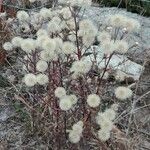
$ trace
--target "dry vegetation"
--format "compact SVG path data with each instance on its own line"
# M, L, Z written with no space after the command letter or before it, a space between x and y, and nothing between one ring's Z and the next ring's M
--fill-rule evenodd
M132 32L137 32L140 25L138 21L121 15L108 17L109 23L103 25L104 31L99 31L99 29L94 23L89 20L84 19L84 14L80 6L87 6L87 4L73 7L66 5L50 9L39 9L38 12L34 10L27 13L21 10L16 12L14 18L9 23L7 17L1 17L0 30L1 39L0 62L3 67L1 70L6 75L7 81L9 86L0 89L1 106L0 111L9 105L11 117L5 120L6 124L5 127L0 122L0 130L6 131L5 136L0 135L0 149L5 150L17 149L26 150L30 149L45 150L47 149L52 150L109 150L143 150L149 148L143 145L143 140L148 145L150 136L149 132L150 118L149 119L150 92L149 73L150 75L149 50L147 50L147 56L142 62L143 70L138 79L118 69L119 65L126 62L120 62L116 68L110 65L111 60L114 55L125 57L127 52L134 48L139 47L138 43L131 44L130 41L126 41ZM24 7L33 5L29 1L22 6ZM98 54L101 50L105 51L100 59Z

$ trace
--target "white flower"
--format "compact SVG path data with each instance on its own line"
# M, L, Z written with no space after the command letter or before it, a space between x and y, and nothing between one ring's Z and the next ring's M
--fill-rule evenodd
M82 41L85 47L89 47L90 46L94 43L95 37L89 36L84 36L82 39Z
M61 49L63 45L63 42L61 38L54 38L56 45L56 51L58 54L61 53Z
M65 42L63 43L62 52L65 54L73 54L71 53L75 52L76 48L74 44L71 42Z
M72 94L73 95L69 95L72 102L72 104L76 104L78 99L77 98L76 96Z
M49 81L48 76L44 74L38 74L36 77L37 82L41 85L44 85L48 83Z
M45 50L50 51L54 51L56 47L56 44L54 39L51 39L50 38L46 39L44 42L43 40L42 48Z
M22 50L26 52L26 53L30 53L35 50L36 46L35 41L33 39L27 38L29 39L24 39L21 44L21 46Z
M98 31L96 27L94 25L92 26L91 27L91 28L84 30L85 37L86 36L87 36L95 38L96 34L97 36L97 31ZM84 35L83 34L83 36L84 36Z
M61 98L59 103L60 109L66 111L72 108L72 101L71 101L69 96L64 96L66 97Z
M113 14L110 18L110 24L115 27L121 27L126 29L126 31L130 32L136 30L138 30L140 28L140 24L137 20L129 18L125 16L118 14L114 15Z
M111 121L115 119L116 115L116 112L112 109L106 109L104 113L104 115L107 119Z
M76 133L75 131L71 131L69 134L69 141L72 143L78 143L79 142L81 137L80 134Z
M55 96L59 98L63 98L62 97L66 96L66 90L62 87L57 87L55 91Z
M74 34L70 34L68 37L69 40L73 42L77 41L76 40L76 35Z
M139 30L140 26L140 23L136 20L129 18L128 18L124 24L124 25L127 30L127 31L131 32L132 31Z
M47 28L50 33L60 32L61 31L61 27L60 26L57 22L51 21L47 24Z
M50 9L44 8L42 8L39 13L40 13L41 17L43 17L43 19L47 19L52 17L52 13Z
M115 79L120 81L124 81L125 79L128 75L122 71L121 70L117 70L115 77Z
M89 72L91 68L91 64L92 66L91 62L86 61L82 60L78 61L76 61L73 63L71 68L70 71L75 73L76 74L85 74Z
M115 110L113 111L118 111L118 109L119 105L117 104L112 104L111 107L111 109Z
M75 28L75 23L73 19L70 19L65 22L67 23L62 26L67 27L71 30L74 30Z
M36 69L41 72L43 72L47 70L48 66L47 62L42 60L38 61L36 65Z
M48 36L47 31L43 29L39 29L36 34L38 37L41 36Z
M111 36L108 32L104 31L102 32L100 32L97 37L97 40L102 42L106 41L110 41L111 37Z
M25 84L29 87L30 87L34 86L37 82L36 77L34 74L30 73L26 75L25 74L24 80Z
M3 48L7 51L11 51L13 49L13 45L9 42L6 42L3 44Z
M98 133L98 138L103 141L107 141L110 137L110 132L106 130L99 130Z
M21 37L17 36L18 37L14 37L11 42L13 45L13 47L20 47L22 42L23 42L23 39Z
M87 19L85 20L80 21L79 26L79 28L78 35L81 36L86 39L91 37L92 38L94 39L97 34L98 30L90 20Z
M33 3L38 0L28 0L31 2L29 3Z
M121 41L117 40L115 43L115 51L119 53L123 54L127 52L129 48L128 43L126 41L122 41L121 39Z
M80 121L78 122L72 126L72 130L78 134L81 135L83 130L83 123L84 122Z
M99 112L97 116L96 117L96 123L100 125L101 123L101 122L105 121L106 117L105 119L104 113Z
M133 93L132 90L126 87L119 86L121 87L116 88L115 93L116 97L121 100L124 100L131 97Z
M18 11L17 13L17 17L19 20L20 21L29 21L29 16L27 12L23 11Z
M81 29L86 30L87 30L93 27L94 26L92 22L90 21L92 20L87 19L83 19L85 20L80 21L79 25L79 29L83 30Z
M57 23L55 24L60 24L62 20L61 21L60 17L56 16L54 17L53 17L51 21Z
M54 51L52 51L48 50L50 51L44 50L40 52L40 58L43 60L48 62L53 60L57 60L57 56Z
M43 42L49 39L48 35L42 35L38 36L38 38L36 40L36 45L41 48L42 48L42 46Z
M63 8L61 11L62 15L64 19L68 19L71 18L72 15L70 9L68 8Z
M107 119L104 119L100 124L101 129L108 130L106 131L111 131L113 127L113 122Z
M108 42L104 41L101 46L101 48L105 54L109 54L113 53L115 49L115 45L113 41L106 41Z
M124 23L125 23L127 19L128 18L124 16L119 14L114 14L116 15L112 15L110 18L110 24L115 27L124 27Z
M100 98L98 95L94 94L90 94L87 99L87 102L90 107L98 107L100 104L101 99Z

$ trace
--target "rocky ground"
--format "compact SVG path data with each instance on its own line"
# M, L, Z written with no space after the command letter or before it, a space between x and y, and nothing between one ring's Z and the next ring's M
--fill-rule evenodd
M17 104L12 103L11 99L11 95L9 99L8 100L7 96L13 89L12 87L2 88L1 86L0 91L0 150L27 150L29 149L44 150L47 148L43 146L45 145L39 144L40 139L37 140L36 137L32 139L27 140L27 138L25 141L25 134L23 128L24 123L25 125L25 118L20 117L24 112L20 111L20 107L22 106L17 106ZM144 86L144 88L140 94L139 92L139 97L143 94L149 91L150 91L150 62L149 64L150 58L150 43L149 45L150 37L150 19L139 15L124 11L123 9L111 8L106 8L92 7L87 10L86 9L85 16L87 18L91 18L95 23L100 24L104 24L104 22L105 18L109 15L118 13L122 14L126 14L128 16L136 19L140 21L142 27L139 33L135 33L131 36L129 40L133 42L139 42L139 47L134 54L132 51L127 55L127 58L131 60L135 63L139 63L135 65L140 67L140 68L144 66L145 67L144 72L141 77L141 81L140 84L143 89ZM146 104L135 113L135 121L138 126L140 126L139 133L141 140L136 142L141 144L139 144L135 149L136 150L146 150L150 149L150 115L149 117L150 111L150 92L147 96L142 98L142 102L140 100L140 103L145 103ZM4 77L6 73L3 73L1 68L0 72L1 72ZM140 77L140 73L139 71L139 75ZM28 144L26 143L28 140ZM4 67L3 70L5 70ZM18 114L19 111L19 116Z

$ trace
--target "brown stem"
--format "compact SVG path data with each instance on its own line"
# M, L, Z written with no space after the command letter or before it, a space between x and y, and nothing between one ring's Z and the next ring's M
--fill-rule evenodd
M112 53L109 57L109 58L104 69L103 73L101 77L99 75L98 80L98 85L96 94L99 94L100 86L103 78L106 72L111 59L114 53Z
M85 100L86 96L85 95L83 82L82 78L83 77L79 78L79 82L80 90L81 93L80 93L82 101L83 113L83 118L85 116L86 112L86 107Z
M78 28L77 19L76 12L71 13L73 14L73 16L75 24L75 31L76 41L77 51L78 59L80 60L82 55L79 45L78 32Z

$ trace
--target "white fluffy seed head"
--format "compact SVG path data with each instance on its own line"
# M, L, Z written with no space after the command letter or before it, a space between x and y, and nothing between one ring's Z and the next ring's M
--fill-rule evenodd
M76 40L76 38L75 34L70 34L68 37L69 40L73 42L77 41Z
M56 24L60 24L62 20L61 19L60 17L56 16L52 18L52 22L55 22Z
M28 0L31 2L29 3L33 3L38 0Z
M36 34L38 37L43 36L48 36L47 31L43 29L39 29Z
M40 13L40 16L44 19L48 19L52 17L52 13L50 9L44 8L42 8L39 13Z
M48 83L49 81L48 76L44 74L38 74L36 77L37 82L41 85L44 85Z
M26 53L30 53L35 50L36 46L36 44L35 40L28 38L29 39L24 39L21 44L21 46L22 50L26 52Z
M118 111L119 105L117 104L112 104L111 107L111 109L115 110L113 111Z
M115 89L115 95L118 99L123 100L124 100L131 97L133 93L132 90L126 87L121 86Z
M70 71L75 73L77 75L81 74L85 74L89 72L91 68L92 65L91 62L86 61L82 60L78 61L76 61L73 63L71 68Z
M125 79L128 75L122 71L121 70L117 70L115 75L115 79L119 81L124 81Z
M57 37L58 38L54 38L56 44L56 48L55 49L58 54L61 53L61 49L63 45L63 40L62 39Z
M90 107L98 107L100 104L101 99L100 98L97 94L90 94L87 99L87 102Z
M54 39L51 39L49 38L44 41L43 42L42 46L43 50L52 51L54 51L56 48L56 44Z
M71 18L72 15L70 9L68 8L63 8L61 11L61 13L64 19L66 19L66 20Z
M115 49L115 45L113 41L107 41L106 43L106 41L102 43L101 48L105 55L106 53L107 55L113 53Z
M116 112L112 109L106 109L104 113L104 115L108 120L113 121L114 120L116 116Z
M18 11L17 13L17 17L19 21L29 21L29 16L27 12L25 11Z
M97 37L97 40L101 42L104 42L107 41L105 42L110 41L111 37L111 36L108 32L104 31L102 32L100 32Z
M114 26L115 27L123 27L125 22L126 22L127 18L125 16L118 14L113 15L111 16L109 22L110 20L110 25Z
M10 42L6 42L3 44L3 48L7 51L9 51L13 50L13 46Z
M57 22L51 21L47 24L47 28L50 33L54 33L59 32L61 31L61 27L60 26Z
M106 118L102 121L101 121L100 125L101 129L104 129L108 131L111 131L113 127L113 122L111 121L107 118Z
M37 47L43 48L42 47L43 42L49 39L48 35L42 35L38 36L38 38L36 39L36 43Z
M13 46L14 47L20 47L22 42L23 42L23 39L21 37L17 36L18 37L14 37L11 42Z
M93 27L93 23L88 19L83 19L85 20L80 21L79 25L79 29L83 30L87 30Z
M83 46L84 45L87 49L89 47L94 43L95 37L86 35L87 36L83 36L82 39Z
M94 26L94 25L90 20L86 19L87 20L82 20L79 24L79 28L78 35L82 37L83 39L82 40L84 45L89 46L91 45L89 44L92 44L95 39L95 37L97 34L98 30L96 26Z
M48 66L47 62L42 60L39 60L36 65L36 69L40 72L43 72L47 70Z
M53 61L57 60L57 56L55 52L54 51L50 51L44 50L40 52L40 56L41 60L43 60L49 62L53 60L55 60Z
M55 91L55 96L59 98L63 98L62 97L66 96L66 90L62 87L57 87Z
M121 41L117 40L115 43L115 51L119 53L124 54L128 51L129 47L127 42L122 40Z
M36 77L34 74L30 73L28 74L26 74L24 78L24 83L25 81L26 86L30 87L34 86L37 82Z
M130 18L127 17L119 14L115 14L117 15L112 15L109 20L111 25L115 27L121 27L125 29L126 29L125 32L129 32L137 30L140 28L140 24L137 20Z
M103 113L99 112L97 116L96 117L96 122L99 126L101 123L102 122L106 119Z
M69 96L64 96L64 97L60 99L59 106L61 110L67 111L71 109L72 107L72 102Z
M79 142L81 137L80 134L76 133L75 131L71 131L69 134L69 141L72 143L78 143Z
M83 131L83 123L84 122L80 121L78 122L72 126L72 130L78 134L81 135Z
M64 24L64 27L68 27L70 30L74 30L75 28L75 23L73 19L70 19L66 21L66 24Z
M98 133L98 138L103 141L107 141L110 137L110 131L104 130L99 130Z
M75 45L71 42L65 42L63 43L62 52L65 54L70 54L74 53L76 49Z
M129 18L128 18L125 23L125 25L124 25L128 32L139 30L140 26L140 23L136 20Z
M98 31L96 27L94 25L92 26L91 27L91 28L84 30L85 37L86 36L91 37L95 37L96 36Z
M76 104L78 100L76 96L72 94L73 95L69 95L72 103L73 105Z

